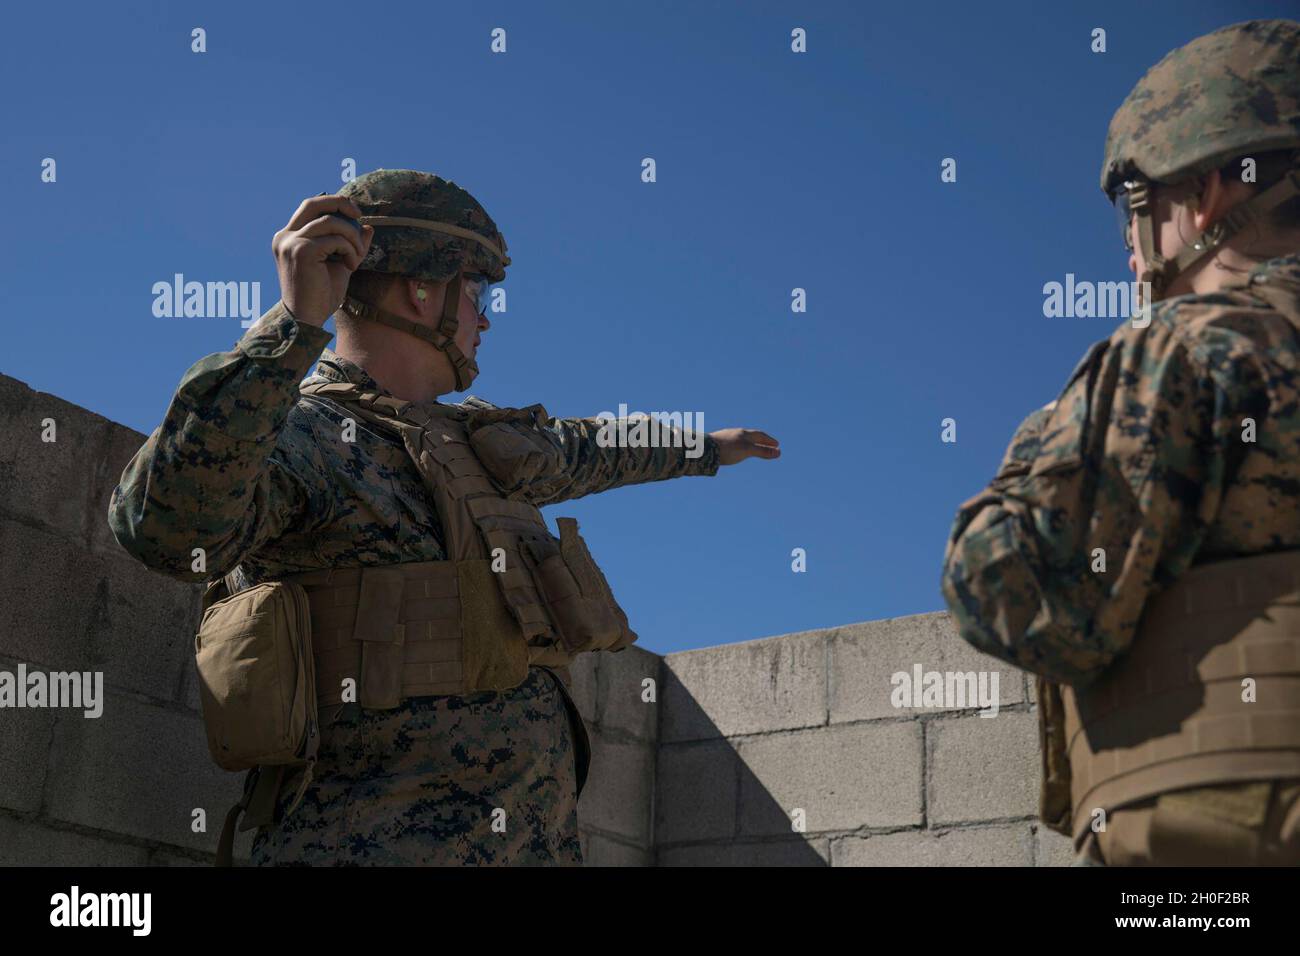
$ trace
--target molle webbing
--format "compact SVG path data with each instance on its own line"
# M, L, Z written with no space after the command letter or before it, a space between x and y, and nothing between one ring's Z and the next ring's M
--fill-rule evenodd
M1300 777L1300 552L1285 552L1196 566L1148 605L1131 649L1091 686L1080 690L1062 687L1066 739L1069 755L1075 841L1083 839L1098 807L1107 811L1172 790L1255 780ZM1254 681L1254 700L1244 699L1246 677Z
M349 412L384 432L401 438L440 517L447 560L306 573L291 577L308 591L311 610L321 706L338 702L342 680L354 678L362 707L396 707L404 697L506 689L521 683L532 664L562 669L582 650L619 649L636 639L570 519L560 519L562 537L557 542L537 508L518 498L507 498L484 465L474 445L496 452L491 430L518 425L527 431L547 417L540 405L522 409L476 409L404 402L345 382L304 386L303 393L336 400Z
M446 554L450 560L485 559L495 557L504 561L505 570L498 573L506 602L528 640L541 639L548 645L558 638L528 569L535 555L521 553L521 545L544 550L557 548L539 510L530 504L504 498L471 446L467 423L472 414L462 409L434 404L415 404L360 390L354 385L309 387L309 393L348 402L346 406L382 430L401 437L443 522ZM532 420L540 413L536 408L518 413ZM501 420L501 414L490 414L493 419Z
M343 679L354 679L362 706L388 695L377 685L396 669L401 697L460 693L464 675L457 571L455 562L441 561L310 572L288 578L302 585L309 597L319 707L339 704ZM363 654L367 658L363 682Z

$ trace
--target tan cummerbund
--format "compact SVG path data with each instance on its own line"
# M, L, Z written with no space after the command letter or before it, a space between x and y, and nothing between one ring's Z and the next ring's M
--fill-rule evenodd
M396 622L401 643L400 682L402 697L463 693L463 661L457 569L454 561L437 561L387 565L378 570L400 573L403 584ZM287 578L305 587L309 600L319 706L339 704L345 679L350 678L361 687L362 642L355 638L362 595L362 576L370 567L309 572Z
M367 697L387 699L374 706L396 706L400 698L466 694L483 688L466 686L465 647L458 564L488 564L484 562L433 561L307 572L284 578L303 586L309 600L318 705L324 707L341 703L345 679L353 680L362 706L368 706ZM529 665L548 665L566 682L571 656L560 646L537 639L521 651ZM501 623L499 641L504 645L525 640L495 587L478 590L497 605L494 612ZM363 648L372 652L363 673Z
M1066 736L1071 770L1075 840L1082 841L1097 809L1110 810L1172 790L1255 780L1300 777L1300 552L1284 552L1195 566L1148 605L1132 646L1097 682L1081 690L1062 686Z

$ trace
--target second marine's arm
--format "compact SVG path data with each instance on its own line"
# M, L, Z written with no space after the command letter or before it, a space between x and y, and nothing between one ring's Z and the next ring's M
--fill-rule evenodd
M1195 344L1176 331L1175 320L1167 316L1140 333L1124 330L1090 350L1057 402L1033 413L1019 429L996 478L985 491L964 503L956 517L945 555L942 590L961 636L981 651L1058 682L1085 686L1130 646L1147 597L1190 567L1216 511L1227 479L1245 451L1239 437L1242 418L1259 414L1258 368L1229 333L1214 331Z

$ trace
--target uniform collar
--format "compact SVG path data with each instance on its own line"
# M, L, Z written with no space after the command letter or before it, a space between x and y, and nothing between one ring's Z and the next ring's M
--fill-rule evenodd
M1268 260L1257 265L1250 272L1245 283L1272 281L1285 281L1294 283L1300 280L1300 253L1297 253Z
M374 391L389 397L389 392L384 389L358 364L336 354L327 347L321 355L316 368L307 381L323 380L327 382L356 384L366 391Z
M1300 284L1300 253L1295 253L1259 262L1249 271L1226 283L1220 288L1224 291L1249 289L1253 285L1265 283L1274 284Z

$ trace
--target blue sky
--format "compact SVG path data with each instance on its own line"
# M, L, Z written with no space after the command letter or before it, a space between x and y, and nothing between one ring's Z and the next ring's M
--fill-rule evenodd
M504 406L542 402L554 416L580 416L615 409L703 411L706 429L755 426L780 438L784 457L722 469L718 476L632 487L546 509L576 517L646 647L658 653L940 609L941 554L958 505L986 484L1020 418L1056 395L1088 343L1110 334L1114 320L1043 317L1043 285L1071 274L1096 281L1127 280L1126 255L1097 179L1107 121L1141 73L1172 48L1222 25L1256 17L1295 15L1295 2L1166 3L652 3L384 4L372 9L353 3L20 4L6 12L0 74L8 94L2 166L10 214L0 265L1 372L147 433L157 424L182 373L202 355L231 348L242 332L238 319L156 319L151 286L178 273L200 281L260 281L264 310L279 296L269 241L303 197L339 188L341 165L432 170L469 188L496 219L510 243L509 310L485 337L474 393ZM792 28L807 30L808 53L790 52ZM489 52L492 28L506 29L507 53ZM1107 53L1090 52L1092 28L1107 29ZM807 289L808 312L791 313L792 288ZM207 53L190 52L192 28L207 30ZM939 441L944 417L957 419L957 443ZM43 158L57 159L58 182L40 182ZM940 182L940 161L957 159L957 182ZM658 182L641 182L642 158L656 159ZM791 572L794 547L807 550L807 573Z

